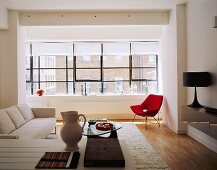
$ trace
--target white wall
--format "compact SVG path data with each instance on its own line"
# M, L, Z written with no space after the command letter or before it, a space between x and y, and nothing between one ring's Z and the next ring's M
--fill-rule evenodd
M173 130L173 131L178 132L178 91L177 87L178 83L177 62L177 38L176 15L176 11L175 7L171 10L170 15L170 21L168 26L162 26L162 54L163 58L161 59L162 65L163 88L164 102L164 113L163 120L167 126Z
M198 95L198 99L200 104L208 106L217 108L217 30L214 26L214 20L215 20L214 16L217 16L217 0L190 0L187 5L187 40L188 44L187 49L187 71L207 71L212 73L214 81L213 85L209 87L205 87L197 88ZM187 103L189 104L193 101L194 93L193 88L188 88L188 98Z
M18 16L18 12L13 11L9 11L9 29L7 30L1 30L0 33L0 38L1 36L0 43L0 93L0 108L4 108L18 103L18 87L17 66L17 28Z
M178 91L178 132L179 134L186 133L186 126L182 121L182 108L181 110L182 105L185 105L186 99L186 89L183 85L183 73L186 69L187 48L186 35L186 5L184 4L180 5L177 5L176 8L176 12L177 30L177 75L178 81L177 79Z
M25 103L26 99L26 76L25 78L26 70L25 56L26 52L25 48L26 46L26 38L25 40L26 35L26 31L24 27L20 27L18 24L17 31L17 68L18 92L18 103Z
M131 105L134 105L142 102L146 97L146 95L113 95L115 96L107 95L104 95L100 96L44 96L40 97L36 96L31 96L27 97L27 104L31 107L55 107L57 115L56 114L57 119L62 119L60 112L72 110L75 110L83 114L88 117L95 117L119 119L133 119L134 114L133 113L130 108Z
M61 41L88 41L111 40L121 40L125 41L132 40L159 40L161 37L161 26L118 26L112 25L114 26L64 26L54 27L50 26L50 27L46 26L40 27L41 26L33 27L26 27L27 39L27 41Z

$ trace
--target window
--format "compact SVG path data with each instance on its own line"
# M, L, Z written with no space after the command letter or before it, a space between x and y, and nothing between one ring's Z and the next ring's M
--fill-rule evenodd
M74 43L28 43L27 46L28 49L26 53L26 87L27 95L31 95L36 94L36 90L40 88L44 90L46 95L58 95L65 94L63 95L81 94L85 87L87 94L108 93L116 94L125 93L156 93L158 90L158 42L76 42Z
M27 94L36 94L36 90L40 88L44 90L46 95L70 94L73 94L73 66L72 62L73 58L72 53L72 45L65 43L33 43L28 46L30 48L31 54L26 56L26 63L30 63L30 67L26 67L26 77L31 77L26 79L27 87L26 85Z
M132 80L131 78L132 84L132 89L131 89L135 94L135 92L140 93L146 93L144 94L151 93L156 93L158 90L158 46L159 46L157 42L134 42L132 43L131 44L132 64Z
M67 94L73 94L72 91L73 91L72 87L73 81L73 68L68 66L67 59L73 57L71 56L38 56L38 58L35 62L34 57L26 57L31 59L32 58L32 62L34 63L39 62L36 65L39 67L34 67L34 64L32 69L27 69L26 71L26 75L27 79L26 80L28 85L27 89L27 93L30 94L35 94L37 89L40 88L44 90L46 95ZM32 79L30 78L31 76L31 71L33 74ZM32 89L28 87L32 84ZM70 87L69 89L69 85L70 83Z

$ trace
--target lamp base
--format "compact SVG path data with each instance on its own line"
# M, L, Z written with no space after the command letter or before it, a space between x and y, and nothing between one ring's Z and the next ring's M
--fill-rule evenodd
M203 106L198 103L197 104L193 102L192 104L187 105L187 106L195 108L203 108L205 106Z
M188 105L190 107L198 108L202 108L205 106L200 105L200 104L197 99L197 91L195 86L194 100L192 104Z

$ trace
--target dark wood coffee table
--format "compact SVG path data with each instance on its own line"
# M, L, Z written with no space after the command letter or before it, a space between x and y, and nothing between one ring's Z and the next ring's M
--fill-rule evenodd
M113 129L109 130L97 130L96 127L97 121L95 125L90 125L86 123L83 129L83 135L87 136L88 137L85 151L84 162L84 166L87 167L125 167L125 159L118 139L117 130L121 129L122 128L122 124L117 122L112 122L113 126ZM106 134L110 134L108 137L108 135L105 137Z

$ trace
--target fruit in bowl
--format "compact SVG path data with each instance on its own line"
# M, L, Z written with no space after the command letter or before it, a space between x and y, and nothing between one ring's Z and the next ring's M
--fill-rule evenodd
M44 90L43 89L39 89L38 88L37 93L38 96L42 96L44 94Z
M99 130L105 131L112 130L113 130L113 126L114 127L112 123L97 123L96 125L96 129Z

